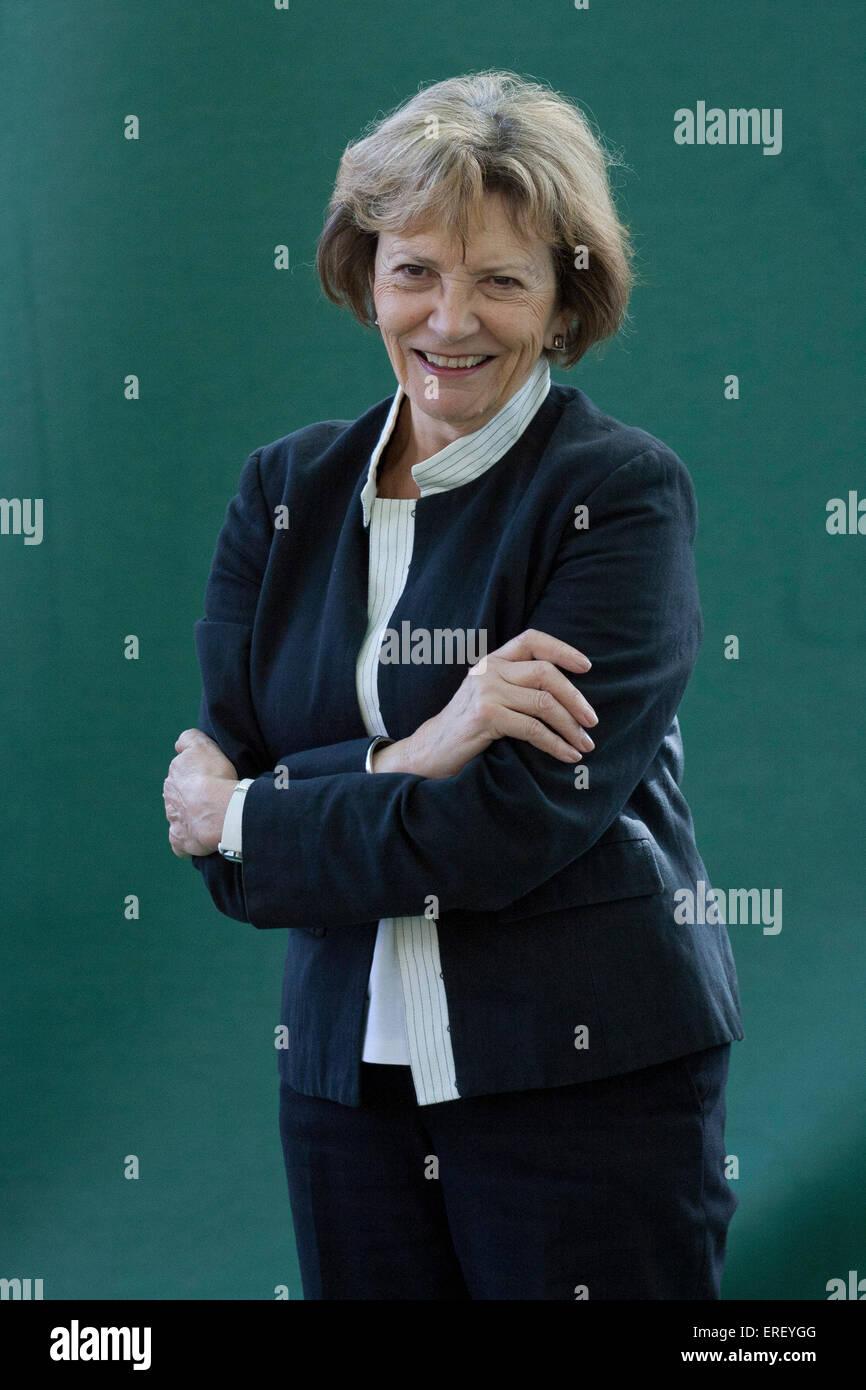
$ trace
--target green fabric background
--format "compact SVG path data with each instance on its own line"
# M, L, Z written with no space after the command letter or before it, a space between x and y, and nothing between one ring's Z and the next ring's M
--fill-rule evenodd
M614 184L641 253L631 332L556 379L582 387L604 411L664 438L689 465L699 500L698 566L706 637L682 710L687 793L714 886L783 888L783 931L732 926L747 1038L732 1049L727 1147L740 1163L724 1297L824 1299L827 1280L866 1267L862 1154L864 536L827 536L825 502L865 485L855 360L864 337L853 290L861 274L862 201L857 193L865 11L855 4L594 0L585 12L565 0L438 0L434 6L294 0L286 13L267 3L19 0L0 9L2 152L0 243L2 496L44 498L43 544L0 535L0 724L5 753L2 815L2 1179L0 1276L44 1278L44 1298L271 1299L278 1284L301 1297L277 1127L274 1039L284 938L219 917L191 865L170 854L160 792L177 734L198 719L199 678L192 637L217 532L249 451L313 420L354 417L395 389L382 344L322 298L314 271L314 246L342 147L370 120L429 81L491 66L544 79L580 102L626 161ZM783 108L783 149L675 146L673 111L697 104ZM723 377L740 375L740 401L723 399ZM291 270L273 269L275 244L290 246ZM140 376L141 399L124 400L125 374ZM139 635L140 660L123 659L124 636ZM139 1155L140 1180L123 1178L125 1155ZM140 140L122 138L127 114L140 117ZM723 659L727 634L740 636L740 660ZM140 895L140 920L123 916L128 893Z

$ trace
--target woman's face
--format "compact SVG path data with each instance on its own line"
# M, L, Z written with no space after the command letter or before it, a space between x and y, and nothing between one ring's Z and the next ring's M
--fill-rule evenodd
M485 195L483 216L470 231L465 250L454 234L439 226L425 226L409 234L385 232L379 234L372 283L379 328L396 375L411 403L414 420L419 412L450 427L454 437L480 429L526 381L544 346L552 346L553 333L566 331L572 314L557 312L557 284L551 250L543 240L520 241L510 224L501 194Z

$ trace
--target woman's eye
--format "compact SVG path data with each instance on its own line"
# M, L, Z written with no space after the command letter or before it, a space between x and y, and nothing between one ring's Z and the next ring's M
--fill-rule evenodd
M408 279L418 281L426 276L428 272L428 267L412 263L404 263L396 268L397 273ZM488 283L496 289L506 291L517 287L519 283L516 278L504 275L488 276Z

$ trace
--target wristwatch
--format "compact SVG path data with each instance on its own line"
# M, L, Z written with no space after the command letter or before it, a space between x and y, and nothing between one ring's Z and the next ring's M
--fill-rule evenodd
M241 832L244 797L247 789L252 783L253 778L246 778L239 781L235 787L227 807L223 825L222 838L218 844L218 852L232 863L242 863L242 837Z
M367 751L365 762L365 771L369 773L373 773L372 762L372 756L378 747L393 744L396 740L383 736L377 736L372 741Z

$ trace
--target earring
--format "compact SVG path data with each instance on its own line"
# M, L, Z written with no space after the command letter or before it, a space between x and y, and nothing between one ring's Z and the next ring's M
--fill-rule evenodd
M560 351L564 348L565 344L564 336L561 334L554 334L553 345L554 350Z
M375 325L378 325L378 319L377 317L374 321Z

